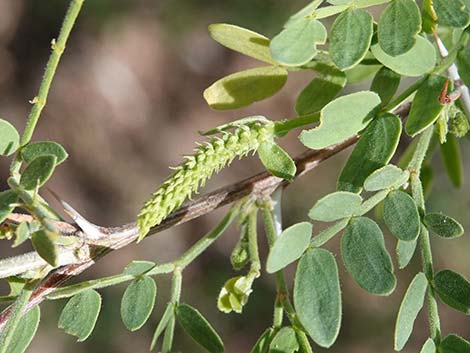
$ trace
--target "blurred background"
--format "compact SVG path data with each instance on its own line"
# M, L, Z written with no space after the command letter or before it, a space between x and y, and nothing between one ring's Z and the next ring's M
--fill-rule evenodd
M191 153L196 141L203 140L196 131L208 129L236 118L258 113L275 120L294 116L293 106L298 93L312 78L310 73L293 73L282 91L268 100L235 112L215 112L205 104L201 92L218 78L241 69L260 65L256 61L231 52L212 41L207 32L209 23L224 22L238 24L272 37L278 32L289 14L306 4L305 0L159 0L90 0L85 3L60 65L34 139L58 141L71 155L47 185L90 220L101 225L118 225L135 220L142 204L171 171L167 168L179 163L183 154ZM28 101L35 96L49 54L51 39L57 36L68 2L64 0L0 0L0 117L8 120L22 131L30 106ZM216 298L223 283L235 274L227 260L239 234L234 226L185 272L182 300L198 308L211 322L223 338L228 352L248 352L258 337L271 323L275 287L272 276L263 275L257 282L243 314L223 314L216 309ZM102 290L103 308L94 332L86 342L80 343L57 328L58 317L65 301L46 302L42 306L42 323L28 353L81 353L85 352L132 353L147 352L153 332L169 295L169 278L158 277L157 307L148 322L138 333L129 333L120 321L119 304L125 285ZM343 294L343 324L338 341L328 352L392 352L394 324L400 301L414 273L419 270L419 255L415 257L410 267L398 273L399 283L394 293L386 298L372 296L364 292L345 274L344 267L339 260ZM108 256L76 280L81 280L119 273L132 259L144 259L162 262L173 259L212 227L227 209L222 210L148 238L142 244L129 246ZM289 187L284 194L284 226L307 218L307 211L319 197L334 190L337 176L350 151L333 158ZM435 180L429 203L430 211L443 211L470 227L469 183L460 190L453 189L446 177L439 158L434 158ZM469 238L448 241L432 238L437 268L454 268L470 278ZM234 164L212 179L201 193L236 181L263 170L258 158L247 158ZM470 326L465 316L440 306L444 333L453 332L470 338ZM404 352L417 352L427 337L427 321L422 312L415 325L416 330ZM203 352L177 328L174 351ZM304 150L293 134L281 142L292 155ZM29 250L27 244L12 251L6 241L0 248L1 257ZM7 179L9 161L2 159L0 163L0 183ZM462 143L467 175L470 170L468 143L465 139ZM395 241L386 233L388 249L393 252ZM338 255L338 238L327 245ZM361 86L351 86L345 92L369 88L368 84ZM264 259L267 247L262 239L261 251ZM288 275L291 279L295 268L289 267ZM314 352L327 352L318 347ZM315 225L316 233L322 225Z

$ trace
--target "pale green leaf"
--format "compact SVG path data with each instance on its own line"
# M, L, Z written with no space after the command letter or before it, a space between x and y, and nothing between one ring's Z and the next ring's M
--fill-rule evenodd
M19 135L15 127L6 120L0 119L0 155L8 156L12 154L18 149L19 143Z
M29 163L23 172L20 181L21 186L28 190L31 190L41 186L50 178L55 168L57 160L56 156L52 155L46 155L42 156L39 156Z
M313 0L306 6L291 16L290 17L288 21L284 24L284 27L288 27L292 25L296 22L300 20L304 19L309 16L320 6L323 1L324 0Z
M328 222L333 221L352 216L354 213L360 206L362 202L362 197L354 193L340 191L329 194L316 202L309 212L309 217L313 220Z
M419 8L414 0L393 0L381 14L378 24L378 41L381 49L387 54L394 57L408 52L415 44L417 35L421 30L421 16Z
M415 252L417 244L417 240L413 241L404 241L398 240L396 248L397 257L399 268L402 269L406 267L408 265L412 258Z
M329 251L322 249L312 249L303 255L299 262L295 277L294 294L294 303L298 317L300 321L311 338L321 347L330 347L335 341L338 335L341 324L341 296L339 279L337 265L334 257Z
M391 259L385 247L383 235L378 225L370 219L365 217L358 217L352 219L344 232L341 243L341 251L344 263L348 271L361 288L373 294L380 295L388 295L392 293L396 285L396 279L393 273L393 267Z
M435 275L434 280L435 288L441 300L449 306L468 315L470 314L470 283L461 275L451 270L442 270Z
M237 109L272 96L283 87L287 79L287 72L284 68L276 66L268 66L264 67L259 67L235 73L218 80L204 91L204 97L208 105L213 109L222 110Z
M60 316L58 326L69 334L78 337L78 341L81 342L87 339L93 330L97 320L101 307L101 297L95 290L87 290L72 297L65 306Z
M270 64L274 63L271 57L269 46L270 41L267 37L250 30L235 25L219 23L221 24L211 24L209 27L209 33L213 39L222 45L230 49Z
M377 73L382 67L380 64L376 65L364 65L360 64L350 69L345 71L346 76L348 84L357 84L362 82L368 79L373 75Z
M26 222L21 222L16 229L15 234L16 235L15 240L12 246L13 248L18 246L20 245L30 237L31 232L29 226L30 225Z
M353 192L359 192L368 176L377 169L381 168L387 164L393 156L398 145L402 129L401 120L396 116L390 113L386 113L372 121L361 136L342 171L339 177L337 185L338 190Z
M379 44L372 45L371 50L375 57L385 66L399 74L405 76L417 77L429 72L433 69L436 63L437 59L436 51L433 45L426 39L420 36L417 36L415 45L410 50L403 54L394 57L387 54L382 50Z
M459 28L463 28L468 26L470 22L470 9L466 7L466 3L462 0L433 0L433 5L438 19L438 23L441 25Z
M305 115L314 113L319 111L327 104L334 99L347 83L345 74L337 69L329 65L323 64L321 69L321 73L310 82L301 92L296 102L295 107L296 112L300 115ZM320 65L317 65L314 70L318 70Z
M378 93L380 97L382 102L382 107L389 103L395 94L400 84L401 76L393 71L386 67L382 67L377 73L374 78L371 85L371 91Z
M317 53L317 45L326 43L327 33L325 27L321 22L315 19L307 18L303 18L296 21L287 27L272 39L270 44L271 54L272 58L277 62L286 66L300 66L307 63L314 58Z
M135 260L131 262L124 268L123 273L126 274L134 276L139 276L144 274L154 268L156 264L151 261L147 261Z
M419 88L413 100L410 112L405 126L405 130L407 134L413 137L425 130L425 129L436 121L444 106L440 103L439 98L445 83L447 81L446 77L433 75L428 78Z
M321 111L321 122L319 126L310 130L305 130L301 133L300 138L301 142L306 146L312 149L320 149L342 141L352 136L362 130L367 126L374 114L376 109L380 104L380 98L376 93L368 91L362 91L337 98L325 106Z
M293 328L289 327L282 327L277 333L272 340L270 344L269 353L294 353L299 349L299 345L297 341L296 334Z
M40 319L40 310L39 305L35 305L30 311L23 315L17 327L15 328L12 339L8 348L8 353L21 353L25 352L35 335L37 331L39 325Z
M300 258L309 245L312 234L312 225L308 222L300 222L284 230L276 240L268 255L266 266L266 271L269 273L273 273L278 271Z
M428 338L424 344L420 352L421 353L436 353L436 347L434 341L431 339L433 338Z
M62 163L68 156L68 154L63 147L59 144L55 142L49 141L44 141L42 142L37 142L31 143L27 145L21 149L21 158L27 163L29 163L39 156L51 155L56 156L56 165Z
M394 165L390 164L378 169L368 176L364 183L364 189L371 192L391 188L393 187L396 188L404 184L409 178L409 172L406 170L402 170Z
M144 276L133 281L126 289L121 301L121 317L124 324L128 330L135 331L142 327L148 319L151 313L155 303L157 288L155 281L150 277Z
M296 171L296 166L294 162L290 156L280 147L272 141L266 141L258 146L258 155L261 161L267 170L273 175L287 180L291 180L295 177Z
M441 343L440 348L440 352L445 353L466 353L470 352L470 343L461 337L454 334L449 334L451 335L446 336L442 342Z
M345 70L354 67L364 58L368 51L371 43L373 32L373 18L369 13L361 9L355 9L351 8L344 12L336 18L332 26L330 34L330 54L333 61L341 70Z
M6 190L1 192L0 193L0 223L4 221L9 214L13 211L14 207L13 205L18 201L18 197L16 193L14 191L10 190Z
M199 311L186 304L182 304L177 306L175 313L179 323L183 327L184 331L209 352L212 353L224 353L224 346L222 340L206 319L201 314Z
M414 324L417 317L424 304L425 295L427 290L428 284L426 276L420 272L414 278L406 292L400 307L398 314L395 328L394 347L396 351L401 351L407 342L412 333Z
M454 238L462 236L464 232L462 225L452 218L448 216L438 213L428 213L424 218L424 222L427 228L437 235L444 238Z
M403 191L395 190L389 193L384 202L384 221L391 233L400 240L407 241L411 241L416 240L420 232L421 226L420 217L416 203L410 195Z
M34 248L41 258L42 258L52 266L55 267L57 266L57 248L53 240L53 235L48 232L44 230L40 230L35 232L31 235L31 241Z

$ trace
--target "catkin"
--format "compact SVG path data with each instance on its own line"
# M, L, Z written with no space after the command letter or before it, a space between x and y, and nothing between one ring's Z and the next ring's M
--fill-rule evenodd
M272 140L274 136L274 124L270 122L257 122L239 126L231 132L223 131L221 137L215 137L196 148L194 155L185 157L185 161L176 168L174 173L158 188L150 199L145 203L138 216L137 224L140 230L139 241L149 232L150 228L159 224L173 211L177 208L200 187L204 186L205 182L212 174L217 172L230 163L237 157L241 158L251 152L255 152L261 143Z

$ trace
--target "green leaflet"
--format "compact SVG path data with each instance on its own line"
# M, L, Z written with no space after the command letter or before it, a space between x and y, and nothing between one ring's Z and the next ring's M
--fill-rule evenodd
M411 196L405 192L399 190L395 190L390 192L384 202L384 221L391 233L400 240L407 241L411 241L416 240L420 232L421 226L421 221L417 206L415 202Z
M296 334L292 327L284 327L279 330L270 343L270 347L269 352L272 353L294 353L299 349L299 345L297 341Z
M309 217L313 220L328 222L333 221L352 216L357 209L362 205L362 197L354 193L340 191L329 194L316 202L309 212Z
M25 352L35 335L37 331L39 325L40 319L40 309L38 304L30 310L30 311L23 315L18 325L15 329L13 335L10 345L8 348L8 353L21 353Z
M457 221L450 217L439 213L430 213L425 216L423 221L427 228L437 235L444 238L454 238L459 237L463 235L464 231L463 227Z
M395 94L400 84L401 76L393 71L386 67L382 67L377 73L374 78L372 82L370 90L378 93L380 97L382 102L382 106L387 105L391 100Z
M58 326L69 334L78 337L78 341L81 342L87 339L93 330L97 320L101 307L101 296L95 291L90 289L78 294L77 294L70 299L64 308L60 316Z
M435 288L441 300L449 306L468 315L470 312L470 284L462 275L450 270L442 270L435 275L434 282Z
M316 45L325 43L327 38L327 33L325 28L321 22L315 19L306 18L302 18L291 24L272 39L270 45L271 55L274 60L280 64L287 66L300 66L307 63L314 58L317 53Z
M468 47L463 49L458 53L457 60L458 70L461 77L464 82L467 86L470 86L470 47Z
M458 188L462 187L463 179L463 173L462 160L460 151L460 147L457 139L454 135L448 134L446 139L448 140L444 144L440 144L441 157L446 170L448 176L453 185Z
M0 223L4 221L8 215L12 212L14 208L13 204L14 204L18 201L18 197L16 193L14 191L10 190L7 190L0 192Z
M201 314L199 311L186 304L181 304L174 310L179 323L187 334L192 337L195 341L211 353L224 353L224 346L222 340L206 319Z
M428 283L426 276L420 272L414 278L407 290L401 304L397 318L395 329L394 344L395 351L401 351L407 342L412 333L415 320L423 306L426 292L427 291Z
M301 142L306 146L312 149L319 149L341 142L357 133L366 127L372 118L377 108L380 104L380 98L376 93L368 91L362 91L337 98L328 104L321 110L320 125L314 129L302 131L300 138Z
M470 351L470 343L461 337L454 334L449 334L451 335L446 336L442 342L441 341L440 350L443 353L466 353Z
M278 271L300 258L309 245L312 234L312 225L308 222L301 222L290 227L284 230L276 240L268 255L266 266L266 271L269 273L273 273Z
M16 237L14 242L12 246L13 248L19 246L29 238L32 232L31 231L28 223L27 222L23 222L18 225L18 226L15 232Z
M273 175L287 180L291 180L295 177L296 171L296 166L294 162L290 156L279 146L273 141L267 141L259 146L258 151L258 155L261 161L267 170Z
M170 303L167 304L164 312L155 330L150 347L150 351L154 351L153 350L160 336L166 328L168 325L168 323L174 319L175 312L174 309L174 304L170 302Z
M397 116L387 113L373 120L366 129L360 138L349 158L339 177L337 185L338 190L353 192L359 192L363 186L366 179L371 173L387 164L393 156L398 145L402 129L401 125L401 121Z
M209 27L209 33L213 39L222 45L230 49L270 64L274 63L271 57L269 46L270 41L267 37L247 29L235 25L219 23L220 24L211 24Z
M400 169L394 165L390 164L375 171L367 177L364 183L364 190L372 192L390 188L394 187L395 188L400 186L404 184L409 178L409 171Z
M312 80L301 92L296 102L295 107L296 112L300 115L305 115L314 113L319 111L327 104L334 99L346 84L347 81L344 73L333 67L325 64L320 64L315 67L315 71L319 71L319 75Z
M292 25L296 22L300 20L302 20L310 15L320 6L323 1L324 0L313 0L306 6L291 16L290 17L288 21L284 24L284 28L288 27Z
M398 240L396 248L397 257L399 268L399 269L403 269L404 268L408 265L412 258L415 252L417 244L417 240L413 241L404 241Z
M350 69L345 71L346 76L347 78L347 82L350 84L357 84L362 82L370 78L370 76L374 75L375 74L381 69L382 65L378 64L379 65L364 65L360 64Z
M437 15L434 9L433 4L433 0L423 0L422 9L422 23L423 31L427 33L431 34L436 30L437 20Z
M57 162L57 157L53 155L44 155L36 158L28 164L23 173L20 180L20 185L27 190L31 190L41 186L46 183L53 173Z
M137 223L141 231L139 239L143 238L153 226L157 225L173 211L181 205L183 201L205 183L206 179L229 163L236 157L243 157L252 151L256 151L261 144L272 141L274 134L274 124L268 121L263 124L255 122L239 126L232 132L227 131L219 138L215 137L205 144L197 147L195 155L186 157L186 161L176 168L175 172L160 186L146 203L140 212Z
M52 266L55 267L57 266L57 248L53 240L54 236L45 230L40 230L35 232L31 236L31 241L34 248L41 258L42 258Z
M19 143L19 135L15 127L6 120L0 119L0 155L7 156L11 155L18 149Z
M237 109L267 98L273 95L283 87L287 79L287 70L278 66L266 66L246 70L229 75L217 81L205 90L203 94L206 101L209 106L214 109L221 110Z
M251 353L266 353L268 352L268 348L274 331L273 328L267 328L259 338L255 344L250 352Z
M385 66L399 74L405 76L417 77L429 72L433 69L436 63L437 59L436 51L433 45L426 39L420 36L417 36L415 45L410 50L403 54L394 57L387 54L382 50L379 44L372 45L371 50L374 56Z
M436 347L434 341L431 339L433 338L428 338L424 344L420 352L421 353L436 353Z
M425 130L425 129L436 121L444 106L440 103L439 98L445 83L447 81L446 77L433 75L428 78L420 87L415 95L407 121L405 125L405 130L407 134L413 137Z
M157 288L155 281L151 277L143 276L133 281L126 289L121 301L121 317L124 324L128 330L135 331L142 327L148 319L151 313L155 303Z
M300 260L297 269L295 277L294 294L294 303L297 314L300 321L311 338L321 347L330 347L335 341L338 335L341 324L341 296L337 265L334 257L329 251L322 249L312 249L305 253Z
M364 58L368 51L371 43L373 32L373 18L369 13L361 9L351 9L344 12L336 18L332 26L330 34L330 54L333 61L338 68L342 70L346 70L358 64Z
M68 156L68 154L63 147L59 144L55 142L49 141L45 141L41 142L37 142L31 143L25 146L21 150L21 158L27 163L29 163L39 156L52 155L56 157L56 165L58 165L64 161Z
M433 6L437 15L439 25L441 25L459 28L467 27L470 22L470 9L468 9L465 2L461 0L433 0Z
M377 224L371 219L364 217L356 217L351 220L344 232L341 243L341 253L347 270L358 284L363 289L373 294L380 295L388 295L392 293L396 285L396 279L393 273L393 267L391 259L385 247L383 235Z
M377 33L378 35L378 42L382 50L388 55L394 57L406 53L413 47L416 42L416 37L421 30L421 16L419 8L414 0L393 0L382 13L379 20Z

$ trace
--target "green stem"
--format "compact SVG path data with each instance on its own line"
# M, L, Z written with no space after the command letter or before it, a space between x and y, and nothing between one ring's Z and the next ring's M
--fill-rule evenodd
M170 302L176 307L179 303L181 294L182 279L182 275L181 268L176 268L173 273ZM171 353L173 341L175 324L175 316L173 315L168 324L165 330L162 346L162 353Z
M52 41L52 49L37 96L33 100L33 106L28 117L27 123L20 142L20 146L26 145L31 139L33 133L43 109L46 104L51 84L61 57L65 49L67 41L83 4L84 0L72 0L66 13L57 41ZM17 173L21 166L21 160L18 153L11 167L11 174L13 175Z
M424 131L420 137L415 151L413 157L408 166L411 176L411 186L413 197L420 209L425 212L425 203L422 185L420 178L420 172L434 132L434 127L431 126ZM428 230L422 225L419 241L421 252L423 270L429 282L432 282L434 276L432 252ZM435 343L439 345L440 339L440 321L435 292L430 288L427 292L427 301L428 317L430 329L430 334Z
M261 262L259 256L258 244L257 233L257 216L258 210L255 206L248 216L248 246L250 257L251 265L250 272L253 271L259 275L261 268Z
M275 122L274 132L277 137L283 137L292 130L296 128L303 127L303 126L318 122L320 121L320 113L312 113L314 114L305 115L297 116L299 117L284 120Z

